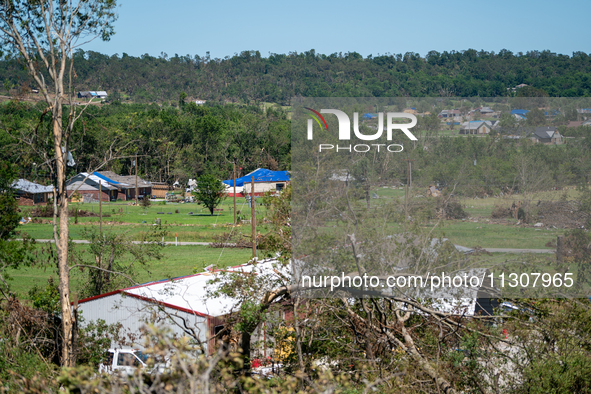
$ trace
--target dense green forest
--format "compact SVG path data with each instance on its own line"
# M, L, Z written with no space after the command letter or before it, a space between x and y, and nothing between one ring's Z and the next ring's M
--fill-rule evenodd
M591 95L591 55L578 51L571 56L556 54L546 51L531 51L524 54L503 50L498 53L470 50L439 53L431 50L424 58L417 53L395 54L363 57L354 52L323 55L312 50L302 53L274 54L264 57L257 51L246 51L224 59L176 54L170 57L163 52L158 58L145 54L138 58L126 54L109 56L95 52L78 50L75 55L75 90L106 90L112 100L130 100L134 102L176 102L180 92L186 92L189 98L222 101L258 102L262 101L289 105L292 97L413 97L434 96L493 97L511 95L516 85L524 83L541 90L549 96L577 97ZM0 78L6 86L35 88L18 58L8 58L0 63Z
M182 105L181 109L167 106L162 108L158 105L113 103L99 107L89 106L77 123L69 147L77 164L69 168L69 176L81 171L95 170L100 167L124 174L131 174L134 157L138 154L139 176L151 181L173 182L178 179L183 182L205 173L215 175L225 179L231 177L234 160L240 176L260 167L276 170L289 168L291 139L290 124L285 112L271 108L264 111L257 107L219 106L198 106L193 103ZM51 143L51 118L41 116L46 104L11 101L0 106L0 158L18 164L21 177L34 178L43 183L51 183L51 175L46 164L52 159L54 149Z

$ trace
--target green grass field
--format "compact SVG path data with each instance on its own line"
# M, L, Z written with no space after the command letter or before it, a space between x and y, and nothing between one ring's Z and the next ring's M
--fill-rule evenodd
M231 248L222 249L205 246L171 246L164 247L162 259L158 261L154 260L148 263L146 269L140 269L137 274L136 283L142 283L162 279L171 278L193 274L195 272L202 272L204 267L213 264L220 268L246 263L252 258L252 250ZM21 267L15 270L8 270L7 272L11 279L9 283L12 292L16 293L20 298L28 299L28 293L34 286L45 287L50 276L57 280L57 274L54 267L47 267L37 266L35 267ZM80 275L74 272L71 276L73 292L76 292L80 285ZM83 251L88 250L88 245L75 245L76 250ZM39 251L48 245L37 245ZM43 258L46 253L41 253ZM134 285L130 282L129 286Z
M164 241L175 241L175 232L180 242L211 242L216 235L231 231L234 219L233 200L228 198L218 208L223 210L210 215L208 210L195 203L168 203L164 205L157 202L145 209L140 206L133 206L120 203L104 203L102 208L103 214L103 229L109 228L113 231L129 233L132 239L139 239L141 233L148 232L158 218L168 232ZM77 225L75 217L70 217L70 238L75 239L84 239L83 232L85 227L99 225L99 217L79 217ZM21 231L25 232L35 239L53 239L51 223L29 223L20 227ZM257 199L256 211L257 221L257 232L265 233L267 229L265 225L267 210ZM243 197L237 200L237 216L247 219L251 217L251 210L245 202ZM71 204L71 207L95 213L99 212L98 203L86 204ZM251 224L239 222L239 226L233 230L251 234ZM28 208L23 208L23 216L27 216ZM42 218L47 222L52 218Z
M207 210L195 203L179 204L169 203L164 205L157 202L146 208L119 203L103 203L103 213L110 217L104 217L103 231L127 232L131 239L139 239L143 233L150 231L158 217L166 232L164 241L175 241L175 233L180 241L211 242L216 235L232 232L250 236L252 226L248 223L232 226L234 216L232 199L227 198L220 207L220 211L211 216ZM491 222L490 215L495 205L507 207L514 201L519 201L523 196L512 196L480 198L459 198L460 202L469 217L463 220L432 220L424 225L424 230L436 237L446 237L456 244L469 247L543 249L550 249L546 244L550 241L555 241L557 236L565 233L565 229L535 228L531 226L516 226L516 220L507 219L500 223ZM150 262L147 270L139 271L136 279L138 283L191 274L194 270L201 271L206 265L215 264L220 268L247 262L251 256L250 249L218 249L202 246L168 246L163 249L164 259ZM28 298L28 291L34 286L44 286L50 276L56 277L55 268L36 266L11 270L7 273L13 278L10 282L12 290L21 297ZM404 188L381 187L375 190L379 198L370 200L373 207L392 202L400 205L404 200ZM99 219L95 217L79 217L77 225L73 216L70 220L70 234L73 239L84 239L84 230L90 228L97 229ZM31 223L21 226L20 230L37 239L52 239L52 226L45 217L45 223ZM533 195L532 200L545 200L576 199L579 193L572 188L561 191L550 191ZM481 258L496 262L526 260L525 255L495 254ZM257 204L257 231L261 233L268 231L265 219L267 212L265 207ZM249 219L251 210L242 198L237 200L238 215ZM411 201L424 201L426 197L417 197L426 194L426 190L415 185L411 190ZM76 208L98 213L98 204L71 204ZM387 223L388 231L395 233L403 231L401 223ZM72 283L75 290L80 284L79 275L73 275ZM554 255L543 255L535 259L552 259ZM85 250L89 245L75 245L78 250Z

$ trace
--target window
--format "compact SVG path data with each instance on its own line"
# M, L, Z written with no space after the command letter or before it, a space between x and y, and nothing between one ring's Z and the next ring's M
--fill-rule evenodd
M108 366L112 366L113 358L113 353L109 352L108 351L105 355L105 359L102 363L103 365Z
M132 366L137 367L141 366L141 364L139 360L136 356L131 353L119 353L117 363L118 366Z

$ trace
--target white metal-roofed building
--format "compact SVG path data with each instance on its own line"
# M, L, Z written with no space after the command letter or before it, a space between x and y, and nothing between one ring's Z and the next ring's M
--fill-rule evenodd
M226 296L210 298L206 295L215 285L207 283L218 276L222 271L202 273L168 280L157 281L111 292L81 300L78 305L78 311L82 314L85 323L102 319L108 324L120 323L123 328L123 334L132 334L139 335L141 327L147 322L168 327L172 332L180 337L188 335L189 331L203 343L206 351L211 352L214 348L212 338L223 325L223 317L237 310L239 301ZM255 264L246 264L228 268L222 272L228 272L276 276L287 276L288 272L284 269L276 266L276 260L268 260ZM136 339L136 344L141 346L143 341Z

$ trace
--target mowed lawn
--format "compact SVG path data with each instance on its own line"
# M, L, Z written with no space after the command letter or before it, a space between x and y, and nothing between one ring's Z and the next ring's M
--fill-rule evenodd
M517 226L517 220L509 218L502 224L490 222L492 210L497 205L508 209L513 202L523 201L523 195L508 196L480 198L462 198L458 199L468 217L463 220L443 220L438 222L434 220L424 227L428 231L435 226L432 235L439 237L446 237L456 244L469 247L502 248L549 249L546 245L549 241L556 241L556 237L564 234L568 230L557 228L534 228L532 223L526 226ZM531 201L558 201L562 199L577 200L580 193L572 186L563 190L538 192L530 196ZM380 198L371 202L375 205L382 204L393 200L403 204L404 198L404 188L380 188L375 191ZM416 186L411 193L413 201L421 201L425 199L426 189Z
M251 211L244 198L237 199L237 216L239 220L237 228L233 226L234 218L233 201L229 197L217 208L221 210L211 215L207 209L195 203L172 203L164 204L157 202L146 208L118 203L104 203L102 209L103 215L103 229L123 233L128 233L132 239L139 240L142 234L149 232L158 219L163 227L167 230L164 241L175 241L175 232L179 241L188 242L211 242L216 235L231 232L251 233L251 227L250 223ZM75 217L71 215L69 230L71 239L85 239L84 234L85 228L92 227L99 228L99 217L78 217L78 224ZM35 239L53 239L52 226L49 222L52 218L40 218L46 223L29 223L20 227L21 231L25 232ZM257 233L264 233L268 230L265 224L267 211L258 198L255 208L257 219ZM73 208L98 214L99 210L98 203L90 204L69 204ZM27 216L29 208L23 208L23 216Z
M547 243L552 240L556 241L556 236L563 235L566 230L562 229L539 229L535 228L496 224L492 224L480 221L479 222L454 220L443 222L443 226L436 228L433 232L434 236L449 238L453 243L468 247L498 248L527 249L548 249Z
M203 268L212 264L220 268L246 263L252 258L252 249L245 249L227 248L223 249L204 246L176 246L170 245L163 248L163 257L160 261L152 260L147 264L146 269L142 268L137 270L136 282L140 283L188 275L198 272L203 272ZM28 299L28 293L34 286L45 287L50 276L57 281L57 275L55 267L49 266L38 266L34 267L21 267L17 269L8 270L7 272L11 279L9 283L12 292L23 298ZM77 291L81 282L79 274L72 274L73 293ZM77 251L84 252L88 251L88 245L74 245ZM37 261L45 260L46 252L41 252ZM37 245L39 251L49 245ZM263 257L263 252L258 255ZM130 282L129 286L134 285Z

